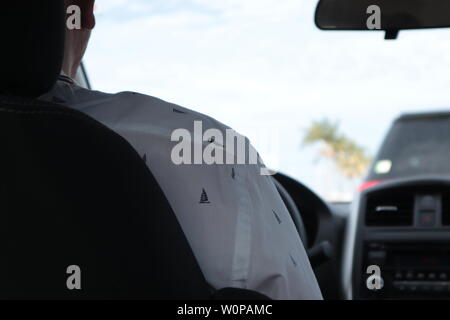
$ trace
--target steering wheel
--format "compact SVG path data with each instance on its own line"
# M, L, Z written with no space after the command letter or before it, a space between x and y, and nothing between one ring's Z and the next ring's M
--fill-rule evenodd
M289 212L297 230L300 237L306 250L308 247L307 234L304 225L300 212L296 205L294 201L283 185L274 178L273 179L274 183L281 197Z

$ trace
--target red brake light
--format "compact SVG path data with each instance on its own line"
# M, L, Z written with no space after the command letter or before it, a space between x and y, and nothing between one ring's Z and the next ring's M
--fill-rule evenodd
M370 180L372 181L367 181L362 184L358 187L358 191L363 191L376 186L383 182L385 180Z

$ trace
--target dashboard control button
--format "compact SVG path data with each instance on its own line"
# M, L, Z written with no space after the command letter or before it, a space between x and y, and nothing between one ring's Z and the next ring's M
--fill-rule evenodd
M403 285L398 285L397 287L397 291L398 290L402 292L406 290L406 287Z
M377 265L383 265L386 259L386 251L376 250L378 251L370 251L368 254L368 258L370 262L371 263Z
M404 282L400 281L394 281L393 284L394 289L398 290L399 291L404 291L406 290L406 286L405 286Z
M429 292L431 290L431 286L426 284L421 286L421 291L425 292Z
M408 284L408 288L410 292L416 292L418 290L418 286L414 284L410 284L409 286Z
M422 227L431 227L435 226L435 213L427 212L423 212L419 213L419 225Z
M442 292L444 290L444 286L440 285L434 285L433 287L433 291L438 292Z
M430 195L424 195L426 196L422 196L419 203L419 207L421 211L435 211L437 207L437 200L436 196Z

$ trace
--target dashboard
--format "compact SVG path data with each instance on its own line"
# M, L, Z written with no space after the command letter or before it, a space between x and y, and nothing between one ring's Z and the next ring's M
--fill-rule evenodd
M297 181L285 175L279 174L274 177L286 188L299 210L303 221L308 240L306 245L308 253L315 250L325 243L329 243L332 249L320 263L314 264L314 258L310 256L315 273L325 299L331 300L344 299L358 300L363 299L450 299L450 180L442 177L420 177L385 182L358 193L353 203L326 203L311 190Z
M440 299L450 298L450 180L436 177L420 177L412 179L405 179L387 182L364 191L359 194L354 204L348 222L344 252L342 285L347 299ZM370 284L379 283L376 288ZM378 272L374 274L374 266Z

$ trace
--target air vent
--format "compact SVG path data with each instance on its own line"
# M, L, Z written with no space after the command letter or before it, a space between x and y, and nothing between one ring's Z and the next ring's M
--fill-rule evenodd
M408 190L384 190L373 194L369 194L367 198L366 215L366 226L410 226L413 224L414 210L414 193Z
M442 225L449 226L450 226L450 192L447 191L442 193Z

